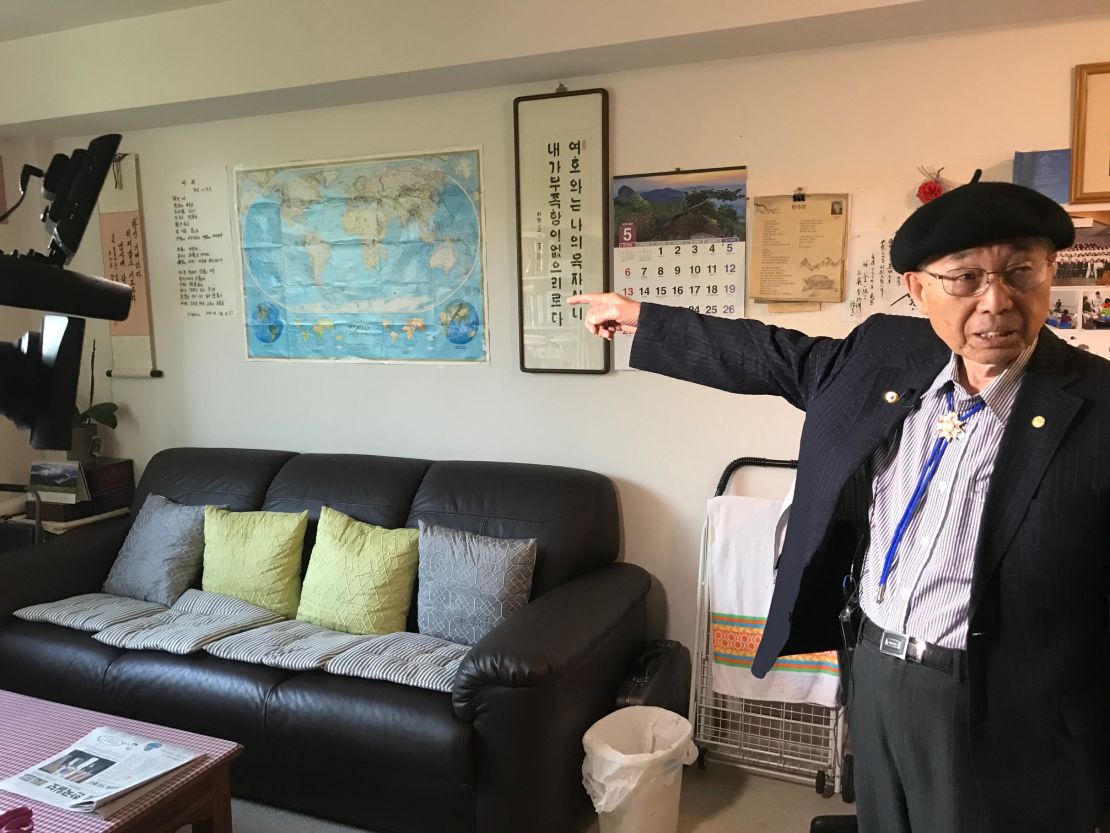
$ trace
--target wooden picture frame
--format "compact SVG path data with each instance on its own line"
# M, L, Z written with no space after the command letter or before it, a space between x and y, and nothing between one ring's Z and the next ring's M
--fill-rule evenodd
M577 294L610 290L608 122L608 93L603 88L514 98L514 119L520 367L523 372L604 374L610 370L610 344L586 331L583 321L585 306L569 306L565 299Z
M1070 203L1110 202L1110 62L1077 65L1075 72L1073 105L1072 158L1070 189Z

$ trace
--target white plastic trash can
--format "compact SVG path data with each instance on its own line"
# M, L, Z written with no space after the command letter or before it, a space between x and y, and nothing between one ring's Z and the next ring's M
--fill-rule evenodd
M686 718L665 709L647 706L631 706L612 713L594 724L584 735L583 783L598 813L601 833L673 833L677 830L683 766L697 759L697 750L692 741L693 728Z

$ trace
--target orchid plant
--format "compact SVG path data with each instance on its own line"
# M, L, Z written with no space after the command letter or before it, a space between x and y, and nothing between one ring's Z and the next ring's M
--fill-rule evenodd
M113 402L95 402L95 382L96 376L95 367L96 345L95 339L92 344L90 363L90 384L89 407L82 411L75 406L73 420L73 427L87 426L97 423L113 429L117 427L117 418L116 414L119 406Z

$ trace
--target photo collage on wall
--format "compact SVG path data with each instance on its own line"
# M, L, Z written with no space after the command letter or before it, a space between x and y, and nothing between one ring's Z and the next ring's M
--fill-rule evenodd
M1073 210L1071 214L1076 225L1076 240L1073 246L1057 253L1057 270L1050 299L1049 315L1045 323L1069 342L1104 355L1110 347L1110 211L1091 211L1085 212Z

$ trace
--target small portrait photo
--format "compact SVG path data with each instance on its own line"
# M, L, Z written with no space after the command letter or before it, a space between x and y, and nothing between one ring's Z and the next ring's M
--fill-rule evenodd
M1080 311L1081 298L1079 289L1060 289L1054 287L1050 297L1049 313L1046 321L1047 325L1059 330L1070 330L1079 329L1081 316Z
M843 202L839 200L833 200L831 203L831 214L835 216L836 215L843 215Z
M1085 290L1083 294L1082 305L1082 328L1090 330L1110 330L1110 287L1103 289L1098 288Z

